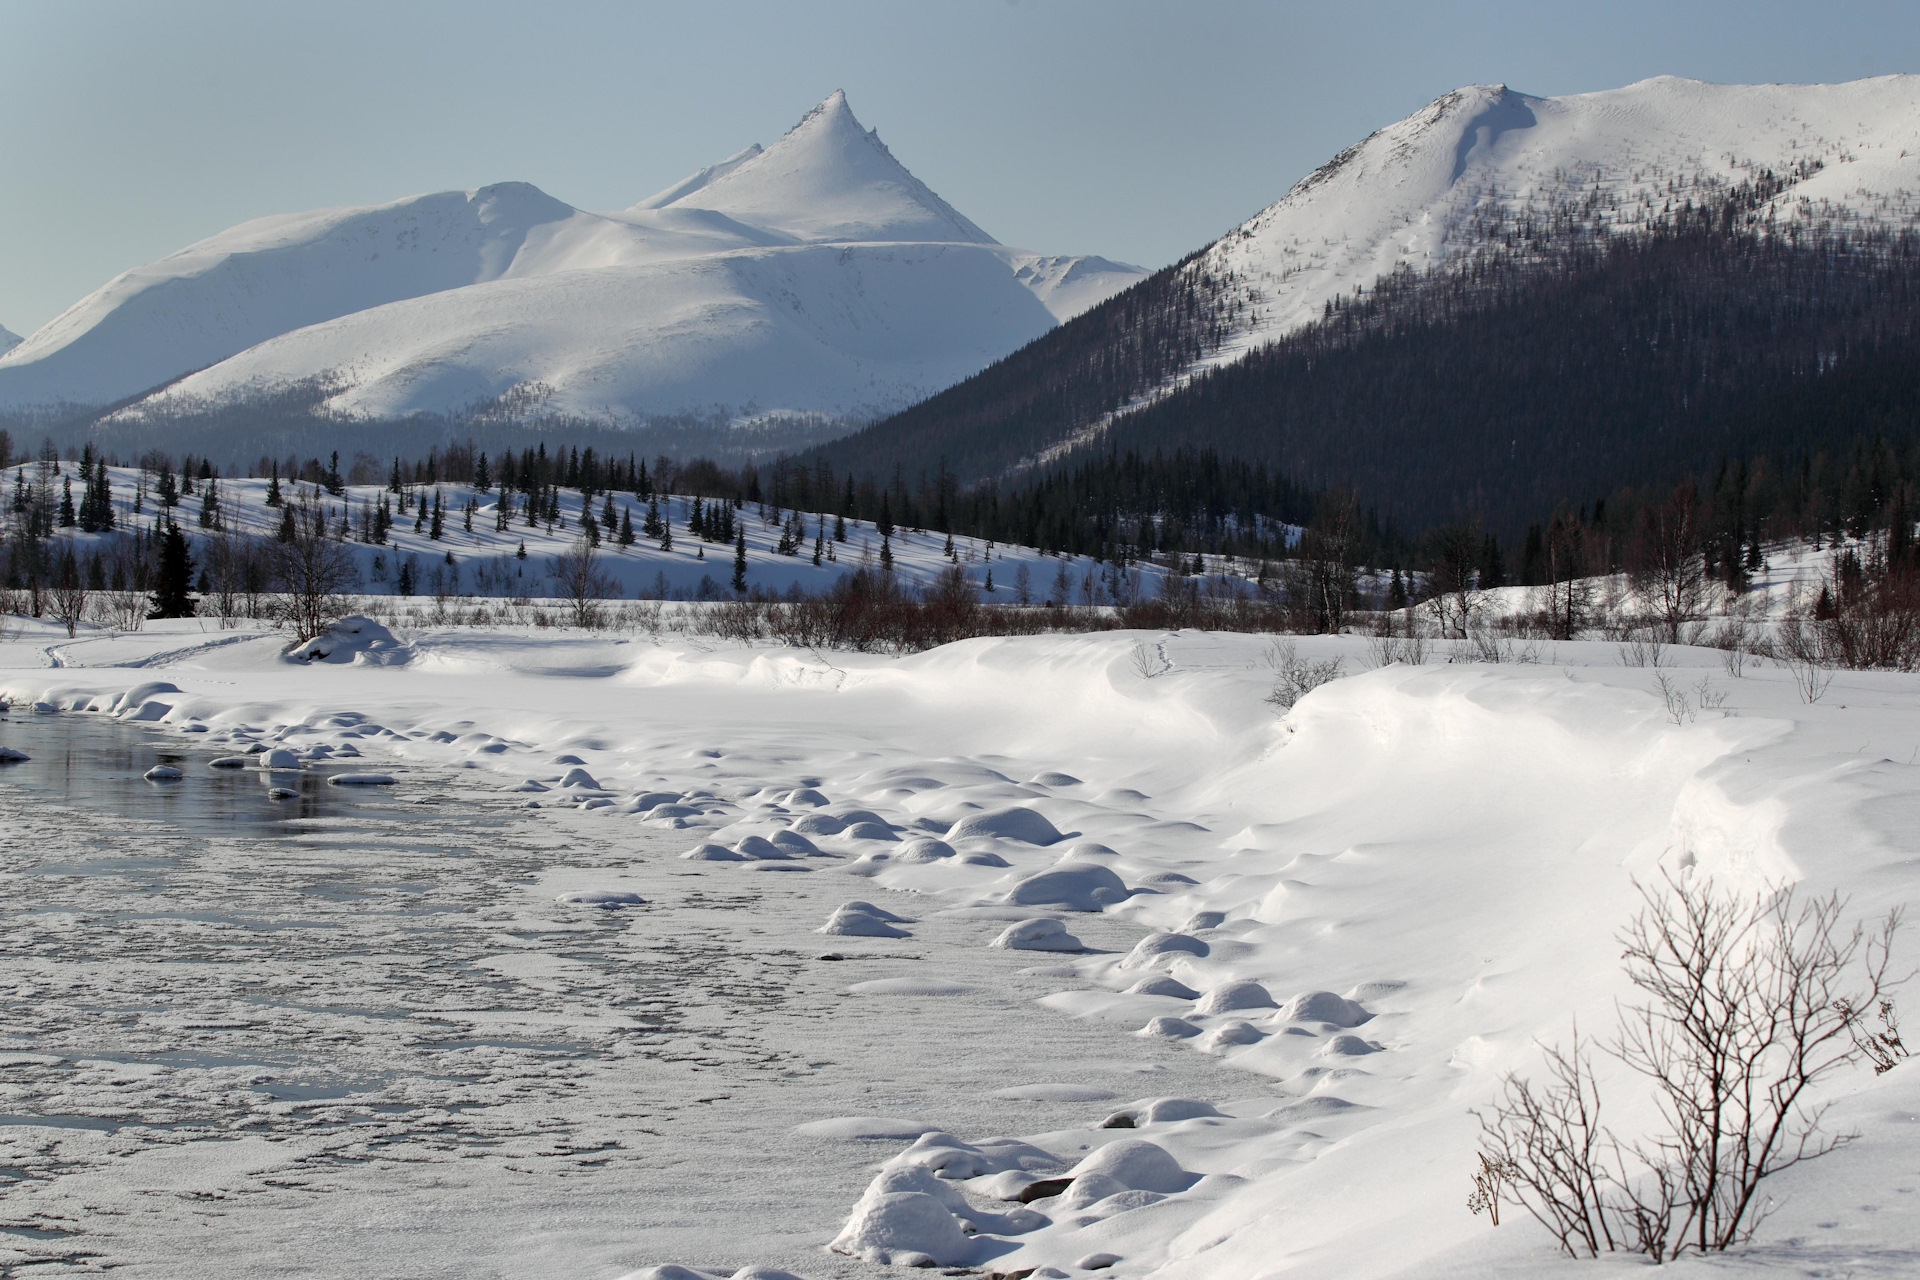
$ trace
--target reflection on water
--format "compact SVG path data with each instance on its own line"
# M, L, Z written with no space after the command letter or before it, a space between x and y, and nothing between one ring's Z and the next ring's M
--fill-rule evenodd
M0 719L0 744L25 752L31 760L0 767L0 781L48 793L50 799L102 814L163 821L187 829L215 828L229 834L234 823L251 824L254 834L290 834L299 820L335 816L381 798L350 795L325 783L330 774L353 770L354 761L310 762L299 772L209 768L209 760L237 752L233 744L190 743L168 729L114 721L98 714L71 712L37 715L17 711ZM42 865L41 874L139 876L155 866L149 859L117 858ZM186 776L174 782L147 782L142 775L158 763L179 767ZM275 786L298 791L298 796L275 800L267 794Z

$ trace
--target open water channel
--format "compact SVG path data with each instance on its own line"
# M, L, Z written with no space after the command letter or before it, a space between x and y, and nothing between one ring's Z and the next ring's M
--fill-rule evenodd
M600 815L530 809L489 774L400 768L373 759L303 769L294 799L271 800L259 770L212 770L191 736L85 714L0 718L0 741L33 757L0 770L0 1278L112 1266L137 1276L610 1277L665 1260L726 1271L756 1261L820 1277L878 1271L821 1249L896 1140L848 1141L808 1136L795 1126L835 1116L879 1116L936 1125L967 1138L1078 1127L1110 1104L996 1098L1009 1085L1072 1083L1116 1096L1230 1096L1260 1087L1188 1051L1036 1007L1034 998L1073 985L1032 956L986 949L999 924L927 915L904 940L823 939L813 932L839 901L867 897L911 917L916 903L831 869L774 876L679 860L686 836ZM869 979L934 973L965 990L945 997L854 996L847 987ZM1124 950L1141 930L1095 916L1074 928L1091 945ZM644 904L610 911L555 900L580 888L634 891ZM351 766L394 772L392 789L328 787L326 773ZM149 784L140 775L160 761L183 768L179 783Z

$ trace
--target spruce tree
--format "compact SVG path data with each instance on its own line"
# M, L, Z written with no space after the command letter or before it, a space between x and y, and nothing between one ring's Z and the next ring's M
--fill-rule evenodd
M733 563L732 585L734 592L744 594L747 588L746 576L747 566L746 542L744 528L738 531L735 544Z
M217 481L209 480L203 491L201 507L199 514L199 524L201 528L221 529L221 513L217 489Z
M637 541L631 518L631 507L624 507L622 517L619 535L619 544L622 548L631 547Z
M279 482L277 461L272 464L269 485L266 492L264 503L268 508L276 508L282 506L283 498Z
M294 509L290 506L282 506L282 520L276 536L278 541L283 544L292 544L297 540L298 532L295 523Z
M159 556L148 617L152 619L182 618L195 616L196 607L190 593L194 567L186 540L175 523L168 521L165 532L160 541Z
M484 493L491 490L493 482L486 453L482 452L479 457L476 465L473 485L476 491Z
M847 540L847 528L844 515L836 514L834 523L833 534L834 541L844 544Z
M76 525L77 521L71 490L71 476L63 477L63 493L58 512L58 524L62 527L72 527Z
M883 571L890 572L894 569L894 559L890 544L890 534L882 533L882 545L880 553L880 564Z
M177 504L179 495L174 475L170 465L163 462L155 487L155 492L164 509L169 510Z
M444 534L444 506L443 497L440 491L436 489L431 514L431 522L428 536L432 540L438 541L442 539Z

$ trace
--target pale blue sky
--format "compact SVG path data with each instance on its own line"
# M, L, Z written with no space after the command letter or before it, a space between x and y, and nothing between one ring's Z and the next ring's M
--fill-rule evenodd
M1492 81L1547 95L1607 88L1663 72L1721 81L1825 81L1920 69L1920 4L1906 3L1552 3L1276 3L1008 0L859 2L499 3L489 0L337 0L299 4L252 0L0 0L0 323L25 334L113 274L252 216L518 178L582 208L618 208L754 141L770 142L835 87L917 175L1001 241L1044 251L1096 253L1157 267L1254 213L1339 148L1460 84Z

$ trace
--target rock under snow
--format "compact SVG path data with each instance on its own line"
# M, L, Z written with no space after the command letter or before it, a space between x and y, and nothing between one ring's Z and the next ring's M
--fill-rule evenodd
M1070 1172L1076 1180L1093 1175L1105 1175L1130 1190L1143 1190L1171 1194L1187 1190L1197 1180L1197 1176L1187 1172L1165 1148L1143 1139L1120 1139L1096 1149L1079 1162Z
M1195 1012L1201 1014L1213 1014L1253 1009L1277 1007L1277 1003L1264 986L1254 981L1235 981L1211 988L1195 1005Z
M1016 807L968 815L947 832L947 839L952 842L981 837L1010 839L1036 845L1050 845L1064 838L1055 826L1042 815L1030 809Z
M957 1219L936 1197L922 1192L891 1192L862 1198L829 1248L878 1264L915 1265L922 1256L935 1265L950 1266L970 1262L975 1248Z
M1043 918L1021 921L1011 925L990 943L991 947L1000 949L1051 952L1080 952L1086 949L1079 939L1067 931L1059 920Z
M1046 906L1075 911L1094 912L1114 903L1126 900L1133 893L1109 867L1095 863L1065 863L1022 880L1007 893L1006 902L1011 905L1028 906Z
M1340 1027L1354 1027L1367 1021L1373 1016L1359 1005L1331 992L1319 991L1296 995L1285 1004L1277 1016L1280 1021L1325 1023Z

